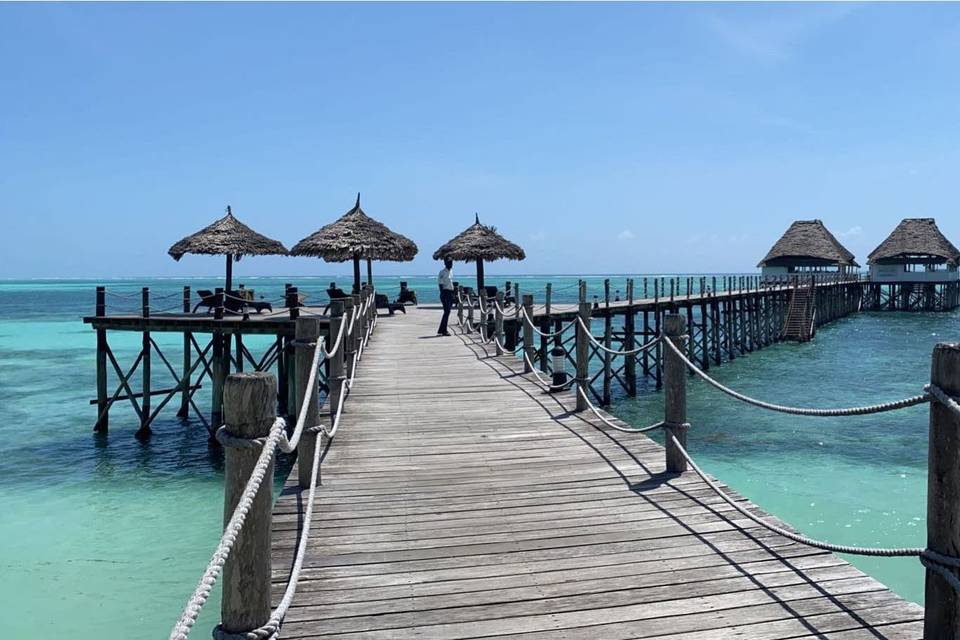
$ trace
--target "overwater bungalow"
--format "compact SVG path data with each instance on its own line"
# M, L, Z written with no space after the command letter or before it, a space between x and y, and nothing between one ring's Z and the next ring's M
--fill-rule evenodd
M949 282L958 280L958 262L960 251L942 234L933 218L908 218L901 221L889 236L868 255L871 282L910 282L914 283Z
M909 218L901 221L889 236L869 254L870 280L864 291L864 308L873 310L926 311L949 310L957 307L960 302L960 282L958 274L960 251L942 234L933 218Z
M758 265L763 275L771 277L805 273L846 273L859 268L859 264L854 260L854 255L841 244L819 219L795 221L775 244Z

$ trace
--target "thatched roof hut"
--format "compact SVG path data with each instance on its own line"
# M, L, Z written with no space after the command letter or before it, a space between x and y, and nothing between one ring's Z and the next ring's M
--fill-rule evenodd
M368 277L372 285L371 260L379 260L403 262L413 260L418 251L418 247L412 240L392 231L385 225L367 215L360 206L360 195L358 192L355 206L334 222L322 227L317 231L298 242L290 251L291 255L320 257L327 262L354 261L354 291L360 291L360 259L366 259L368 264Z
M279 242L256 232L233 216L231 209L228 205L225 216L197 232L182 239L169 248L168 254L178 261L186 254L225 255L227 259L226 266L226 291L232 290L232 261L239 261L243 255L287 255L287 249Z
M525 253L521 247L505 239L497 232L495 227L483 225L479 222L479 216L475 213L475 223L436 250L433 255L434 260L448 259L456 261L477 261L477 272L478 288L482 288L484 284L483 271L483 262L501 259L520 260L525 259Z
M960 256L960 251L942 234L933 218L909 218L901 221L889 236L868 255L868 264L945 264L956 265Z
M795 221L757 266L765 269L778 268L790 271L806 268L836 267L843 269L850 267L859 267L852 253L843 246L824 225L821 220Z

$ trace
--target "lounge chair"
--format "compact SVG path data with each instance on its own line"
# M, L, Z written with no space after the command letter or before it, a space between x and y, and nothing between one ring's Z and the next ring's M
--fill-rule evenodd
M408 288L408 283L405 281L400 281L400 291L396 302L402 304L411 303L414 305L418 304L416 292Z
M213 291L205 290L198 290L196 294L200 297L200 301L194 306L192 313L196 313L198 309L202 306L206 307L208 313L217 306L217 301L216 296Z
M398 301L394 302L390 302L388 297L384 294L375 294L375 307L378 309L387 309L392 316L396 310L402 311L405 315L405 305Z

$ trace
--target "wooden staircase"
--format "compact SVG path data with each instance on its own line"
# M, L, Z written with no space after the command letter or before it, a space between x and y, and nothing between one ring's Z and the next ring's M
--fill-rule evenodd
M781 336L781 340L791 340L801 342L809 341L816 331L814 326L816 314L814 299L813 284L797 287L792 290Z

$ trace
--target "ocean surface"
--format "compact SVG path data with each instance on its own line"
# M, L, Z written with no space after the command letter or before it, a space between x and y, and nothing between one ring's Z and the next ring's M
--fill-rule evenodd
M211 278L100 281L62 280L0 281L0 511L0 610L4 611L8 638L60 637L114 639L165 637L201 573L219 536L222 514L222 456L207 446L207 433L198 420L180 421L172 404L157 418L149 442L135 440L136 417L129 405L114 405L108 436L94 436L95 335L80 319L93 313L95 284L108 285L108 312L139 309L140 286L151 287L153 312L179 307L181 285L210 290L221 283ZM692 379L689 394L689 448L701 466L806 534L837 542L873 546L923 546L925 501L928 409L923 406L876 416L845 418L804 418L766 412L739 403ZM895 399L919 393L928 380L931 349L936 342L960 338L959 314L863 313L822 328L811 343L777 345L710 370L723 383L765 400L804 406L850 406ZM923 573L916 559L851 559L854 563L910 600L922 601ZM658 420L662 414L662 396L643 388L636 399L617 397L611 411L639 427ZM330 277L239 278L265 300L281 298L284 282L292 282L320 302ZM575 301L577 276L488 276L488 285L510 279L541 302L544 282L553 282L556 302ZM405 279L425 303L437 301L433 277L378 277L378 289L393 295ZM139 334L110 333L110 343L122 367L132 363L139 348ZM219 614L219 595L207 605L194 636L206 639ZM158 343L179 362L180 335L158 335ZM602 292L603 276L587 277L591 295ZM155 361L155 388L166 386L161 364ZM625 291L624 276L611 276L613 290ZM208 389L196 394L201 409L208 409ZM262 352L265 341L247 340L254 354ZM278 467L277 483L290 464L286 461Z

